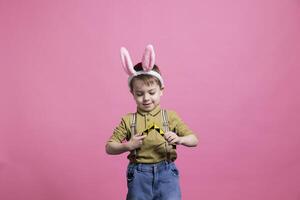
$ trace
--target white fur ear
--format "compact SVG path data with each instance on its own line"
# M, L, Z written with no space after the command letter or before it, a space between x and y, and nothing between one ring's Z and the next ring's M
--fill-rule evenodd
M144 70L146 71L150 71L154 67L155 61L155 55L153 46L150 44L146 47L142 60L142 65Z
M120 51L121 57L122 65L126 73L130 76L136 73L136 72L133 67L133 66L129 53L125 47L121 47Z

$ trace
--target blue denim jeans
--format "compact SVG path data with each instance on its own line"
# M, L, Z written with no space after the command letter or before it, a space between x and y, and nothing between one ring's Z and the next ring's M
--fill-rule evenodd
M179 175L178 170L173 162L163 161L155 164L143 164L139 163L135 164L129 164L127 170L127 185L128 187L127 200L181 200L181 193L179 183Z

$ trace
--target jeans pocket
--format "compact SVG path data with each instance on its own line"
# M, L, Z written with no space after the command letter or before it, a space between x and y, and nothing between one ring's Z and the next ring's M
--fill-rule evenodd
M136 171L132 168L128 168L126 178L127 176L127 182L128 184L132 182L134 178L134 171Z
M177 177L179 176L179 172L177 168L175 167L177 166L172 166L171 169L172 174Z

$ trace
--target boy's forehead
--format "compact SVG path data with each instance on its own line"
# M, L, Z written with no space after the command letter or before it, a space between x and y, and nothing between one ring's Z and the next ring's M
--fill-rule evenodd
M147 85L149 84L147 84L142 80L134 80L132 84L134 90L149 90L159 88L159 86L156 82L152 82L154 83Z

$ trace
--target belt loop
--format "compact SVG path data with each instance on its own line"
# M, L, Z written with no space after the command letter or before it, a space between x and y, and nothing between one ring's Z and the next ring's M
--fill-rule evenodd
M166 160L164 160L164 167L167 171L168 169L168 161Z

